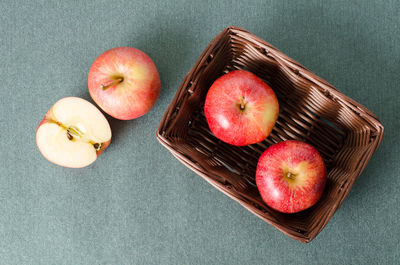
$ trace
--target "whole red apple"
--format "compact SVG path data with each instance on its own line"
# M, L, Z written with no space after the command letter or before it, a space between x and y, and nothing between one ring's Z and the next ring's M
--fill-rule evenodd
M138 49L130 47L118 47L109 50L100 55L94 62L90 69L88 79L88 85L90 94L94 101L107 113L115 118L123 120L130 120L141 116L145 114L152 108L159 97L161 86L159 74L155 65L149 56Z
M285 213L295 213L306 209L312 206L318 201L322 194L326 183L326 168L323 160L320 154L313 146L299 141L290 140L278 143L271 146L262 154L258 162L256 174L256 183L262 198L266 204L272 208Z
M221 140L232 145L241 146L257 143L265 139L271 132L277 119L279 112L279 108L278 101L275 94L271 88L257 76L247 71L241 70L236 70L223 75L214 82L207 93L204 109L205 115L210 129L215 136Z

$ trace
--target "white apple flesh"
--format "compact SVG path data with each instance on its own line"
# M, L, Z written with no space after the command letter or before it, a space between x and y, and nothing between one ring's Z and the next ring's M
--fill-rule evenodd
M87 166L94 162L98 156L101 154L111 141L111 130L108 122L102 113L91 103L83 99L75 97L67 97L56 102L48 112L38 127L36 134L36 140L39 150L46 159L53 163L64 167L79 168Z

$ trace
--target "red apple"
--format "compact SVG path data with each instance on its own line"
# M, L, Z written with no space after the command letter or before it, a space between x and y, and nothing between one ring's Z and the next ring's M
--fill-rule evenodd
M275 94L271 88L257 76L247 71L241 70L236 70L223 75L214 82L207 93L204 109L205 115L210 129L215 136L221 140L232 145L241 146L257 143L265 139L271 132L277 119L279 112L279 108L278 101Z
M118 47L109 50L100 55L94 62L90 69L88 79L88 85L90 94L94 101L107 113L115 118L123 120L130 120L141 116L145 114L152 108L159 97L161 86L159 74L155 65L150 57L138 49L130 47Z
M84 167L94 162L99 155L104 151L111 141L111 130L108 122L102 113L91 103L83 99L75 97L68 97L59 100L52 106L38 126L36 133L36 140L38 148L44 157L51 162L61 166L73 168L79 168Z
M267 205L276 210L286 213L295 213L306 209L312 206L318 201L322 194L326 183L326 168L323 160L320 154L313 146L299 141L290 140L278 143L271 146L262 154L258 162L256 174L256 183L262 198Z

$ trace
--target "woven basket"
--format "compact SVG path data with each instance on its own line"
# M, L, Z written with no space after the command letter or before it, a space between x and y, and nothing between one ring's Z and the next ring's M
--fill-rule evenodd
M156 134L158 139L175 157L218 189L232 198L256 215L289 236L303 242L310 242L322 230L349 192L356 179L360 174L381 142L384 128L375 115L361 105L341 93L332 86L263 40L238 27L228 27L219 34L206 48L181 84L174 99L168 108L162 119ZM226 73L238 69L245 69L257 75L270 85L278 97L280 108L279 118L270 136L264 141L257 144L241 147L232 146L217 139L210 131L203 112L203 106L208 89L217 78ZM328 181L323 195L317 204L307 210L294 214L284 214L271 209L262 200L255 184L255 172L258 159L263 151L272 144L289 139L297 139L313 145L322 155L326 163L328 171Z

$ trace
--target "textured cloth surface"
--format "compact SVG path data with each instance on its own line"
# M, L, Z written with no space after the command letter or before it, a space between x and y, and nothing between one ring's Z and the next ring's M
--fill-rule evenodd
M399 0L321 1L119 1L23 1L1 0L0 5L0 72L1 76L0 113L0 264L326 264L397 264L400 258L400 194L399 109L400 84L399 80L400 60L400 4ZM155 129L184 76L213 37L230 24L239 26L266 40L335 86L345 94L364 105L377 115L385 127L383 142L358 180L343 204L317 238L309 244L300 243L286 236L252 214L214 188L175 159L155 138ZM151 56L159 69L162 83L161 96L154 109L145 116L133 121L118 121L108 116L113 132L112 143L93 165L77 170L62 168L49 163L40 155L35 142L35 128L53 103L64 96L79 96L91 101L87 87L87 74L92 63L103 51L116 46L131 46L139 48Z

